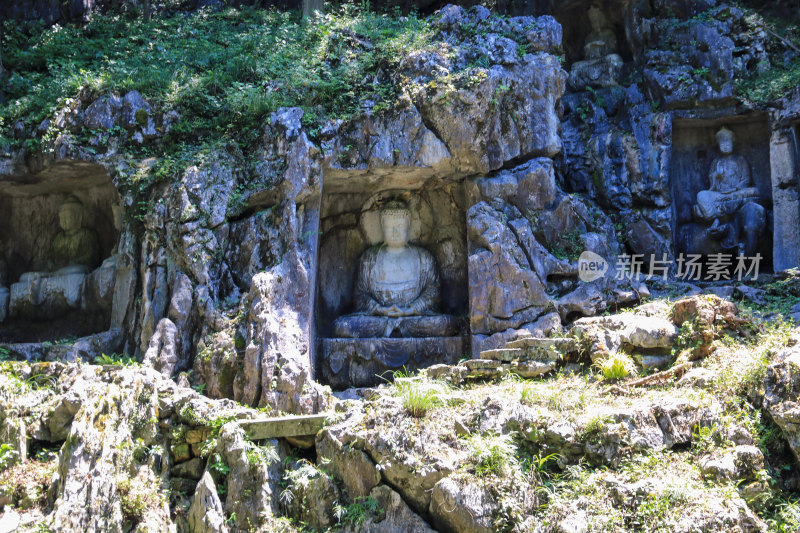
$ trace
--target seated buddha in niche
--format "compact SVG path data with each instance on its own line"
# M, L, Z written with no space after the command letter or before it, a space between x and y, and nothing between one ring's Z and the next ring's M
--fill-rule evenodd
M753 184L750 167L744 156L733 153L734 145L734 135L732 131L723 127L716 135L721 155L712 162L709 174L710 188L698 193L692 212L695 220L704 230L699 239L706 242L693 252L701 253L715 253L721 251L748 256L754 255L758 247L758 240L766 225L766 210L759 202L759 191Z
M584 49L584 60L576 62L573 66L570 73L570 85L577 90L585 90L586 86L595 87L605 87L617 85L620 77L623 61L617 52L617 37L602 10L598 5L594 4L588 10L588 18L592 28L585 40Z
M94 230L84 227L84 205L76 198L70 197L59 207L58 218L61 231L54 237L46 264L48 271L29 272L22 274L18 282L10 285L9 314L12 318L18 317L40 319L56 318L80 307L81 296L85 277L98 264L100 251L98 236Z
M439 313L440 285L435 259L427 249L408 242L410 213L404 202L392 201L385 206L380 217L384 242L368 249L360 257L353 297L355 313L341 317L333 323L334 336L349 338L393 337L428 337L451 336L458 331L458 323L456 317Z

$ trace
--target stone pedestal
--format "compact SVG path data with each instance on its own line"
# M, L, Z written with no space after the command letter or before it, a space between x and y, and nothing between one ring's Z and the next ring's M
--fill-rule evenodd
M622 58L616 54L612 54L602 58L579 61L574 64L569 75L569 84L574 90L583 91L587 86L594 87L611 87L619 84L623 62Z
M322 339L322 378L334 389L353 387L375 386L386 382L381 377L388 379L393 371L402 370L413 371L436 364L454 364L464 357L469 357L467 340L463 337L410 338L376 338L354 339L330 338Z
M10 293L9 314L12 318L26 318L38 320L45 320L58 317L80 308L80 302L86 275L88 269L75 267L54 273L42 273L34 272L23 274L20 281L11 285Z

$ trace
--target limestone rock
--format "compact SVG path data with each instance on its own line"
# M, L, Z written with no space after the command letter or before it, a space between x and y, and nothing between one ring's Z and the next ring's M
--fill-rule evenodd
M494 508L493 499L486 488L473 483L461 484L453 478L446 478L435 485L432 496L430 512L437 527L450 531L465 531L485 533L490 533L494 532L492 514Z
M110 129L115 126L122 108L122 99L113 93L109 93L96 100L88 106L84 113L83 122L86 127L92 129Z
M261 461L251 461L248 452L252 445L248 443L241 428L234 423L228 423L221 429L218 441L217 451L229 469L226 486L226 497L225 508L229 516L236 516L236 527L243 528L261 524L278 511L278 501L279 485L281 478L278 464ZM274 441L266 445L276 447Z
M180 350L180 339L178 335L178 330L174 323L168 318L163 318L159 322L155 332L150 342L144 357L143 364L150 366L168 377L171 376L179 360Z
M407 101L404 107L374 116L370 116L350 124L347 130L341 131L335 138L335 143L326 147L326 159L332 170L332 178L336 177L336 168L348 171L397 167L420 167L429 168L438 172L451 170L451 155L447 147L424 123L417 109ZM419 56L413 55L405 59L400 68L408 67L408 62Z
M380 482L380 473L371 459L362 451L356 448L345 447L330 430L324 429L316 436L316 447L318 455L318 462L337 479L341 480L348 494L352 498L366 497Z
M471 207L468 213L468 231L477 248L469 256L470 282L472 286L471 303L471 332L481 334L490 334L500 330L516 327L531 321L545 311L548 300L542 281L531 266L510 229L503 223L502 214L482 202Z
M593 362L601 360L625 346L635 349L650 350L669 350L677 337L677 328L668 320L663 318L638 316L631 314L620 314L603 317L582 318L576 321L568 334L580 340L588 349Z
M500 168L504 163L519 157L542 156L554 156L562 147L557 133L558 121L555 106L565 88L565 76L554 56L545 55L526 55L515 64L506 68L496 65L488 69L486 78L475 87L467 88L445 96L445 89L421 90L413 97L425 123L433 129L448 148L456 170L464 172L484 172ZM481 122L470 123L459 119L465 116L480 116L484 118Z
M378 501L381 512L376 516L369 516L364 523L352 529L346 528L345 531L355 533L433 533L434 531L421 517L412 511L399 494L386 485L381 485L374 488L368 495Z
M219 498L215 484L210 474L207 471L203 476L198 484L193 497L191 506L189 509L187 518L190 533L227 533L229 530L226 524L224 511L222 503Z
M285 504L287 508L287 514L308 525L315 530L324 530L334 525L334 505L339 501L341 496L338 487L330 476L318 470L313 469L314 475L305 475L306 470L298 471L301 475L293 477L289 474L290 481L286 490L291 491L293 497ZM307 469L301 461L294 465L295 469Z
M693 324L694 331L693 336L694 346L690 354L690 360L699 359L705 357L710 353L712 342L727 325L738 329L739 325L743 322L737 316L738 310L736 305L732 302L722 299L715 295L705 295L703 296L695 296L677 301L674 305L672 313L672 320L678 327L688 322Z
M782 354L779 360L768 367L766 377L764 381L764 406L772 419L785 435L796 461L800 464L800 402L798 398L800 394L800 349L796 346Z

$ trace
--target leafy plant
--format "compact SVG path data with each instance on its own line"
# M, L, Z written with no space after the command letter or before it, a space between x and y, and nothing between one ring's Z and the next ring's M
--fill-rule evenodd
M229 473L230 467L225 463L223 458L219 454L215 453L213 456L214 461L210 464L209 469L218 473L225 477Z
M381 511L380 502L372 496L356 498L352 503L345 505L338 503L334 505L334 515L339 523L345 525L358 526L362 524L370 514L375 514Z
M104 353L96 358L95 364L102 365L124 366L128 367L133 366L138 366L139 362L133 357L127 354L116 354L108 355Z
M475 475L479 477L490 475L504 475L508 469L519 465L516 456L517 448L509 434L501 435L488 433L486 434L475 434L469 437L469 445L472 452L472 460L475 465Z
M449 390L446 384L421 378L412 378L405 372L399 371L394 373L394 394L401 398L403 406L407 413L414 417L421 418L425 416L430 410L443 404L445 396Z
M18 458L18 452L9 444L4 443L0 445L0 472L1 472L9 468Z
M623 379L637 372L636 365L630 356L626 354L617 352L596 364L605 380L618 380Z

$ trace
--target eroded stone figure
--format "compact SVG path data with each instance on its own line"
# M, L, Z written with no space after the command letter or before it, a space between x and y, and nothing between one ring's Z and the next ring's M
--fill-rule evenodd
M387 204L381 213L381 223L385 242L365 250L360 259L354 295L355 313L341 317L334 322L334 336L350 338L390 337L437 337L454 335L459 328L455 317L438 313L440 286L435 260L428 250L408 242L410 214L404 203L395 201Z
M0 240L0 323L4 322L8 312L8 303L10 291L6 285L8 280L7 279L8 275L7 270L7 264L4 257L4 249L3 242Z
M586 86L597 87L613 86L618 84L623 62L622 58L617 53L617 38L602 10L598 5L592 5L588 11L588 16L592 30L585 40L584 49L584 60L576 62L573 66L570 73L570 85L577 90L583 90Z
M17 283L12 284L10 292L9 314L13 317L22 317L40 319L53 318L79 308L84 281L88 272L97 265L99 253L99 243L96 233L92 230L84 227L84 208L81 202L72 196L62 204L58 214L61 230L53 240L48 265L51 271L45 272L29 272L22 275Z
M52 245L51 264L51 270L58 270L69 267L73 272L82 268L87 271L97 266L99 251L98 238L94 231L83 226L84 208L81 202L74 198L69 198L59 209L59 223L62 231L55 237Z
M734 145L734 133L726 128L723 128L715 135L722 155L712 162L709 174L710 186L708 190L701 191L697 194L696 203L693 207L693 215L696 222L704 228L693 246L695 253L714 253L723 251L750 256L754 255L758 246L758 240L766 225L766 209L759 203L759 191L753 184L749 163L744 157L733 153Z

